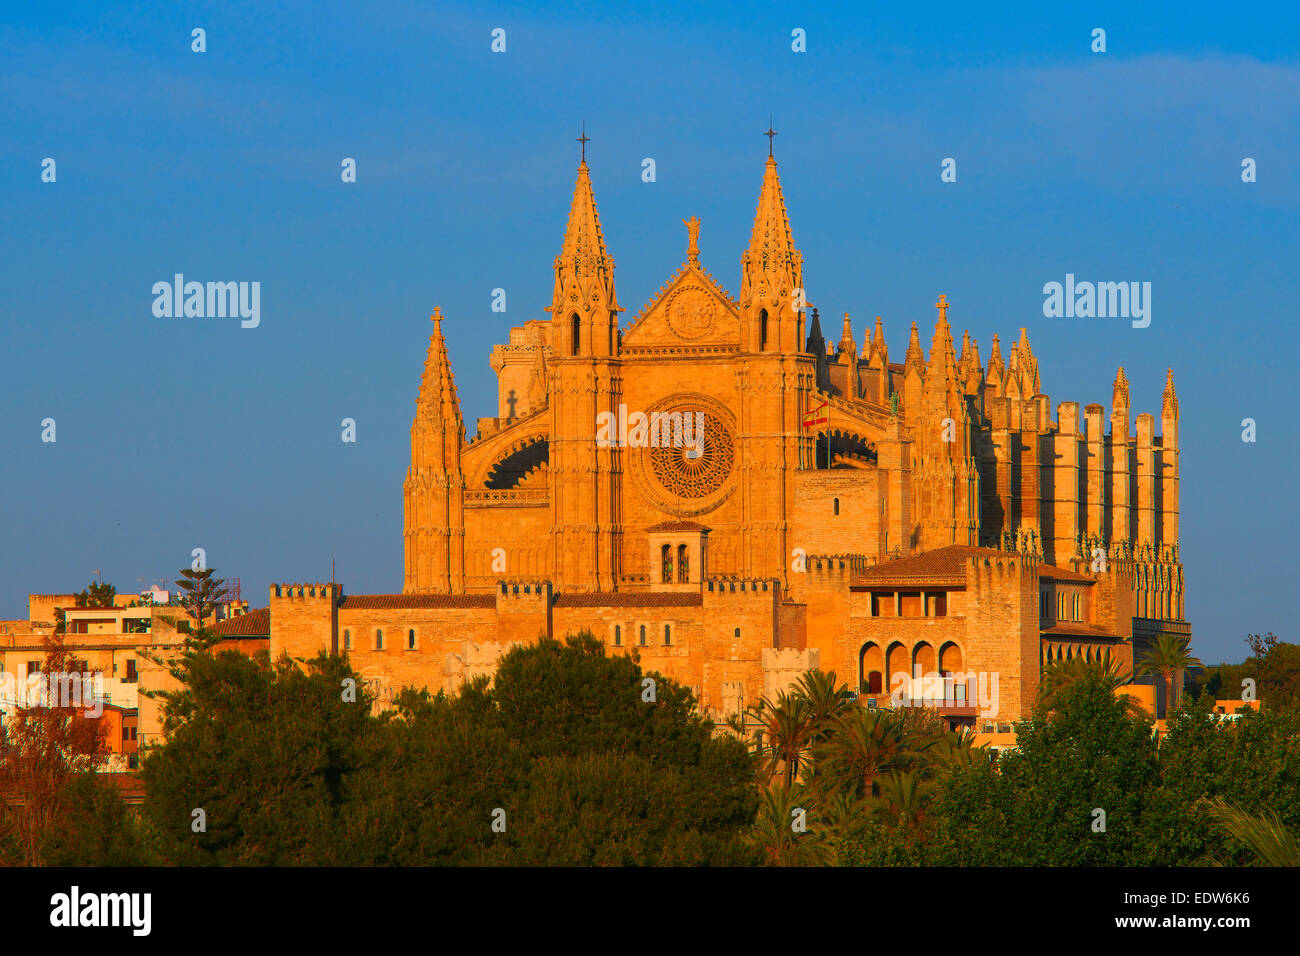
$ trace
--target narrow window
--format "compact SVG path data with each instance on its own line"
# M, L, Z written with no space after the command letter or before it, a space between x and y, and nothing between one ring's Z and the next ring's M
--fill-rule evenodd
M738 639L741 635L741 629L738 627L734 629L734 637Z
M833 514L837 516L840 514L840 503L838 498L833 498Z
M673 578L672 571L672 554L671 545L666 544L661 547L661 583L672 583Z
M666 624L664 626L664 642L665 646L671 645L671 629L670 625Z
M416 634L414 629L408 629L408 649L413 651L416 647Z
M687 550L687 546L683 544L678 546L677 553L678 566L677 569L677 578L679 583L687 583L689 579L689 572Z
M579 354L580 338L580 318L575 312L571 317L571 354L575 356Z
M350 629L344 629L344 639L343 646L345 650L350 650L352 647L352 639Z
M617 646L621 646L621 625L615 625L614 630L614 644Z
M383 634L382 629L377 629L376 632L375 646L376 650L383 650Z
M766 351L768 335L768 314L765 309L760 312L760 351Z
M639 639L640 645L645 646L647 642L646 633L646 625L641 625L639 629Z

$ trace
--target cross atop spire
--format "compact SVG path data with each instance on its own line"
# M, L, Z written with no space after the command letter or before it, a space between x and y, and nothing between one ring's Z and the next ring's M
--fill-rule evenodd
M778 133L772 127L772 117L770 113L769 120L769 129L762 135L766 135L769 139L769 157L773 157L773 139Z
M581 145L581 162L585 164L585 146L587 142L590 142L590 138L586 137L585 132L585 121L583 121L582 128L582 134L577 140Z
M941 322L946 322L946 314L948 307L948 305L945 294L940 294L936 307L939 309Z

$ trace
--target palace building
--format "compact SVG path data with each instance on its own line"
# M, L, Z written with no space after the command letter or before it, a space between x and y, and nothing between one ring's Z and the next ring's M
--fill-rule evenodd
M272 653L346 652L384 697L407 685L452 690L470 676L489 673L511 644L588 629L614 653L639 653L643 665L693 688L703 709L721 718L783 688L807 668L831 670L865 696L887 698L894 674L935 673L947 684L951 718L985 728L1029 713L1043 662L1063 656L1133 658L1133 647L1157 632L1187 634L1178 535L1178 403L1170 371L1159 416L1131 413L1126 373L1117 371L1110 409L1062 401L1053 412L1025 329L1005 350L995 334L986 363L968 332L956 346L942 294L927 355L915 321L902 361L891 360L879 315L858 347L848 312L832 344L805 284L775 161L769 152L735 296L701 264L698 219L687 220L687 258L635 316L625 317L583 155L545 317L526 321L490 354L500 393L495 417L478 418L475 437L468 437L437 309L416 404L405 483L405 577L401 593L351 596L338 583L272 585L267 628ZM999 704L995 716L964 695L966 675L997 675Z

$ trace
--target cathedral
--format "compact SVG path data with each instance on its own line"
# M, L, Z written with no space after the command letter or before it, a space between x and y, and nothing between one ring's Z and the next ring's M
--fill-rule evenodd
M1053 412L1025 329L1005 350L994 334L986 363L968 332L957 346L941 294L927 356L915 321L901 362L891 360L879 315L858 344L847 311L838 335L810 303L775 161L769 150L735 296L700 263L698 219L686 220L686 260L630 319L621 307L584 152L554 273L548 317L526 321L491 351L499 407L468 436L437 309L417 399L404 492L405 573L402 594L347 596L338 584L271 586L271 650L346 652L382 693L409 685L449 690L483 672L513 643L588 629L615 653L636 652L644 665L693 688L704 710L721 718L783 688L810 666L830 670L875 705L907 680L938 674L951 723L988 731L1029 713L1043 662L1062 657L1133 659L1133 648L1159 632L1187 634L1178 543L1178 404L1171 370L1166 380L1158 436L1151 412L1131 416L1127 378L1117 371L1109 416L1101 405L1061 402ZM975 674L995 676L998 702L991 707L965 690Z

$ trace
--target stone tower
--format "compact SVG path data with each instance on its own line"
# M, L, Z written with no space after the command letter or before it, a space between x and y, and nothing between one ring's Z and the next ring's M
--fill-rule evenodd
M768 156L750 242L741 257L740 350L736 363L738 410L737 460L743 519L740 531L740 573L747 576L787 578L789 549L787 516L794 510L792 472L815 466L815 436L802 427L816 386L817 361L825 359L803 351L804 294L801 253L795 248L774 157Z
M464 572L464 501L465 481L460 464L464 441L464 426L441 326L442 316L436 307L431 317L435 329L430 338L424 371L416 403L416 412L411 428L411 462L404 485L405 513L405 564L404 591L419 593L463 593L465 589Z
M979 533L979 493L978 472L972 453L972 425L947 315L948 302L942 294L937 304L939 312L928 365L923 368L919 402L909 410L913 425L913 500L916 504L918 522L915 546L920 550L929 550L954 544L977 546Z
M614 286L614 261L607 251L599 221L585 155L578 172L562 249L554 264L555 278L551 312L553 354L548 371L552 424L549 453L549 491L553 509L549 548L554 577L560 589L578 591L613 591L617 586L621 548L621 514L622 450L614 445L597 447L597 417L602 411L617 415L621 394L619 307Z

